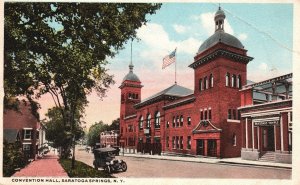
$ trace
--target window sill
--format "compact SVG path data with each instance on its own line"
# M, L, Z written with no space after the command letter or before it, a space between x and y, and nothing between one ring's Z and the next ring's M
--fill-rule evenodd
M227 122L240 123L240 120L228 119L227 118Z

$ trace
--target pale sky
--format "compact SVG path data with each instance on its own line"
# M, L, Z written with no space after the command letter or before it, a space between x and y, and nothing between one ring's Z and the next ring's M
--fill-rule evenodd
M146 98L174 84L174 64L162 70L162 61L163 57L171 52L177 47L177 84L193 89L194 75L193 70L187 66L193 62L193 58L201 45L208 37L214 33L214 15L218 8L218 3L163 3L161 9L154 15L148 16L149 23L138 30L139 41L135 40L133 43L133 54L132 58L134 66L133 71L139 78L144 86L142 89L142 99ZM292 72L293 38L293 4L232 4L221 3L221 6L226 15L225 24L225 32L232 34L239 39L248 51L248 55L255 58L248 65L248 80L259 81L275 76ZM130 42L124 48L115 58L109 60L110 64L107 66L109 73L114 75L115 85L112 85L106 97L101 100L94 94L88 97L89 105L86 109L85 121L87 122L87 127L101 120L107 123L119 117L120 105L120 91L119 87L123 78L129 71L128 67L130 60ZM40 101L42 108L40 112L42 119L44 114L53 104L49 96L44 96Z

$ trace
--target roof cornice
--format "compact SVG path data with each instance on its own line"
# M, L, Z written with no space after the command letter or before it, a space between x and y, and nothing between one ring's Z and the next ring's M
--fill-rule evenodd
M239 54L229 51L222 49L218 49L214 51L213 52L206 55L202 57L198 60L197 60L193 63L188 66L194 69L195 69L201 65L202 65L215 59L220 56L232 59L234 61L246 64L250 61L253 60L253 57L251 57Z

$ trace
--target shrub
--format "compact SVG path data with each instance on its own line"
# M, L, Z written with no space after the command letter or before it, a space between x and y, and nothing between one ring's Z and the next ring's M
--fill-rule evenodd
M22 151L22 146L20 142L10 143L8 143L4 141L3 150L3 175L4 177L8 177L12 176L15 172L15 169L18 168L23 168L28 164L28 160L25 156Z

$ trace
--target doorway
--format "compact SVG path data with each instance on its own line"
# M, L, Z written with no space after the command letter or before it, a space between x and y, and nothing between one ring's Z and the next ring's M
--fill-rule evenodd
M263 147L263 151L275 151L274 142L274 127L272 126L268 126L266 127L262 127L263 133L262 131L263 137L261 138L263 138L262 142Z
M198 141L197 139L197 145L196 154L199 155L204 155L204 140L203 139L199 139Z
M216 140L212 139L214 140L210 139L212 140L208 140L208 156L210 156L215 157L216 155L216 147L217 149L216 144Z

